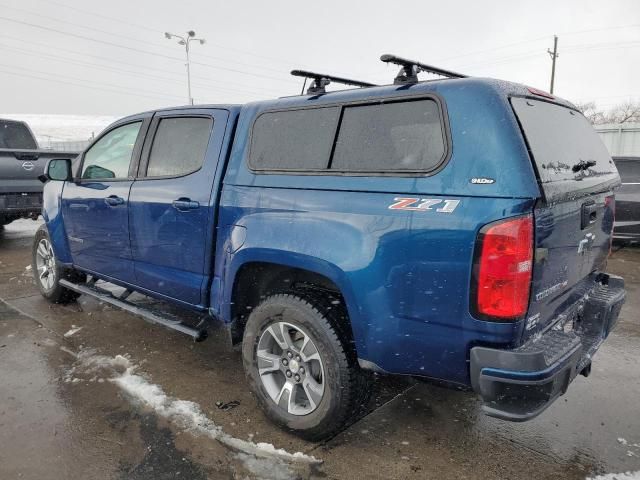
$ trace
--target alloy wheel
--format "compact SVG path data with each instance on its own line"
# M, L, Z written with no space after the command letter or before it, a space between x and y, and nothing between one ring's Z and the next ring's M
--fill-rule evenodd
M50 242L46 238L42 238L38 244L36 252L36 258L37 278L41 285L45 290L49 290L54 286L56 278L56 266L54 253Z
M307 333L299 327L285 322L277 322L271 324L262 334L258 343L256 355L259 376L265 389L272 400L281 408L293 415L306 415L312 413L319 405L325 390L325 374L322 359L316 346Z

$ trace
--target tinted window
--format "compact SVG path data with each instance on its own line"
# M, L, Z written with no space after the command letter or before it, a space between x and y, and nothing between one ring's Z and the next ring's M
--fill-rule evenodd
M640 158L632 160L614 160L620 176L623 183L640 183Z
M179 176L188 174L199 170L202 166L208 144L213 122L211 118L185 117L178 117L174 118L165 118L160 121L153 142L146 175L152 177L159 176Z
M250 165L256 169L325 169L328 165L336 125L339 113L339 107L295 110L265 113L258 117L253 128L250 156Z
M445 156L445 141L438 106L434 100L420 100L416 101L349 107L345 108L337 140L331 168L340 170L357 171L430 171L437 167Z
M4 121L0 121L0 148L23 149L37 149L38 147L36 142L28 128L22 122Z
M521 124L540 177L540 181L548 199L571 192L588 188L617 178L617 173L608 151L588 120L581 114L562 106L543 101L520 98L513 98L511 102Z
M82 175L81 177L85 179L116 179L127 178L129 175L129 168L131 161L133 151L142 122L136 122L115 128L105 135L92 146L85 154Z

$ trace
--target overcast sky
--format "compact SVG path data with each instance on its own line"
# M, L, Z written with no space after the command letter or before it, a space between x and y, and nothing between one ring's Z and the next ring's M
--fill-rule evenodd
M547 49L552 46L554 33L560 37L555 93L572 101L595 101L603 109L629 99L640 99L640 0L490 1L316 1L247 1L181 0L177 1L127 0L0 0L0 112L123 115L165 106L185 104L187 100L183 47L163 37L165 30L180 34L191 28L208 43L192 45L193 95L197 103L237 103L299 93L302 81L287 75L292 68L304 68L379 83L390 83L397 70L378 61L380 54L392 53L476 76L501 78L548 90L551 64Z

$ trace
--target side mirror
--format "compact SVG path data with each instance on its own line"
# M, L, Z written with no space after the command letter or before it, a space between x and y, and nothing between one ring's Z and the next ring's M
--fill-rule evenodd
M50 159L45 168L45 173L38 177L41 182L45 183L50 180L55 181L68 181L72 180L71 163L71 159Z

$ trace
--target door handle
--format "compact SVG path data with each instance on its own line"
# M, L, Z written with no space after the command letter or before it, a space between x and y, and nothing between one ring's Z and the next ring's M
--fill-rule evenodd
M191 210L199 208L200 204L196 201L192 201L191 199L182 197L172 202L173 207L178 210L181 211Z
M121 205L125 203L124 199L116 195L112 195L110 196L109 196L104 199L105 203L106 203L111 206L116 206Z
M79 210L88 210L89 208L90 207L86 204L78 203L70 203L69 205L70 209Z

